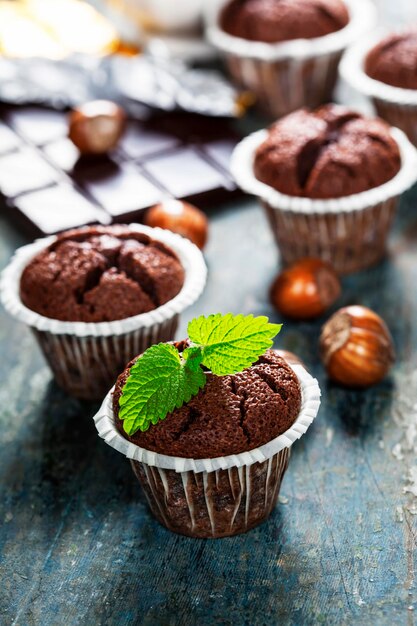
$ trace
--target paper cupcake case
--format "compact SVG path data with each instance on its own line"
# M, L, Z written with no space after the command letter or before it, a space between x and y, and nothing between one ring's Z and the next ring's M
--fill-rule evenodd
M214 538L229 536L245 532L265 520L275 506L283 477L287 468L292 444L305 433L317 415L320 404L320 391L317 381L310 376L301 365L292 366L300 381L302 392L302 406L298 417L290 429L270 442L253 450L239 454L209 459L197 459L174 457L155 453L131 443L120 434L115 424L112 406L112 391L108 394L94 420L99 434L107 443L130 459L133 470L145 493L151 510L160 523L175 532L193 537Z
M149 327L140 328L135 331L112 336L88 336L82 337L66 334L55 334L34 329L34 333L44 355L54 374L57 383L70 394L81 399L101 399L110 385L116 380L119 373L129 361L155 343L169 341L174 338L178 325L179 315L175 316L163 322Z
M379 116L392 125L401 129L416 146L417 144L417 90L404 89L385 84L368 76L365 71L365 62L368 54L389 32L379 29L372 36L360 41L344 54L340 67L340 73L345 82L363 95L371 100ZM404 30L395 33L408 32Z
M243 467L198 474L191 471L179 473L151 466L135 461L131 461L132 467L144 491L150 508L157 520L171 531L193 537L208 538L218 538L243 533L258 525L268 517L276 504L282 480L288 465L290 449L285 448L265 462Z
M210 41L223 55L231 75L239 85L255 94L260 108L271 117L280 117L303 106L314 108L330 100L337 80L340 59L345 49L376 24L376 10L370 0L345 0L350 14L350 22L346 27L337 32L316 39L302 39L273 44L250 41L229 35L218 26L219 15L227 0L215 0L207 11L207 34Z
M355 213L343 213L324 215L318 213L304 214L278 210L265 203L264 205L272 231L281 254L283 264L288 265L302 258L309 257L316 257L330 262L339 274L349 274L373 266L381 260L386 253L387 238L397 210L397 198L393 198Z
M130 225L132 230L146 234L170 247L177 255L185 271L185 280L182 290L175 298L155 310L123 320L101 323L64 322L47 318L32 311L22 304L19 292L22 272L32 258L55 241L57 237L49 237L19 249L8 266L3 272L0 283L0 297L5 308L11 315L31 328L54 374L57 383L70 394L82 399L101 399L130 360L155 343L172 340L175 335L180 313L197 300L205 286L207 270L202 254L197 247L187 240L169 231L157 228L153 229L142 225Z
M236 83L256 94L258 104L260 109L271 118L280 117L303 106L314 108L330 100L337 80L338 66L342 52L309 59L294 59L271 61L226 55L226 64L231 75Z
M284 264L288 264L304 257L318 257L332 264L338 273L345 274L365 269L379 262L386 253L388 235L396 212L399 196L417 181L417 152L404 133L394 127L391 132L400 149L402 166L398 174L385 184L365 192L332 200L319 200L289 196L281 193L256 179L253 172L253 166L256 149L266 139L268 131L264 130L254 133L242 141L236 148L232 158L231 171L237 183L245 192L258 196L263 204Z

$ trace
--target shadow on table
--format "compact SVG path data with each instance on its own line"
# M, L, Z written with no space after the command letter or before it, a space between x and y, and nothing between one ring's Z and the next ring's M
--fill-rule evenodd
M132 483L136 488L136 481L128 463L121 454L113 450L98 436L93 417L99 408L101 403L79 401L67 395L52 382L48 388L39 411L44 417L42 428L42 439L40 452L42 481L48 484L51 497L55 500L62 498L66 499L74 495L79 490L89 497L89 505L94 507L95 493L99 491L98 486L109 484L110 492L114 491L113 482L117 487L117 494L121 504L132 499Z
M17 451L9 447L10 455L6 457L9 463L8 467L3 467L3 478L17 474L18 465L24 477L22 488L31 489L37 480L40 490L45 482L53 490L66 490L73 477L85 464L96 444L95 428L90 417L94 410L93 406L84 405L64 394L52 381L47 386L44 394L34 406L27 408L27 416L20 432L16 436L18 446Z
M133 495L136 480L126 460L118 453L112 450L99 438L92 418L100 405L96 403L80 402L64 393L54 382L49 382L44 395L39 401L19 434L19 446L14 448L9 446L2 460L1 469L7 497L19 504L13 508L15 525L24 527L31 509L40 516L37 529L39 542L55 528L65 512L76 499L85 499L92 508L99 503L97 495L104 484L113 496L116 491L120 504L138 497L139 488Z
M128 607L130 615L145 625L200 624L260 624L259 617L264 610L272 609L275 615L289 606L282 602L289 588L300 589L299 572L308 571L308 556L296 545L290 545L286 528L288 515L278 506L268 520L260 526L243 535L219 540L204 540L185 538L167 531L155 521L152 526L152 534L147 537L145 557L139 562L137 553L132 555L130 563L125 563L125 571L133 573L138 567L142 570L143 584L147 590L146 594L138 594L138 588L128 576L117 579L111 593L112 601L119 606ZM114 624L123 615L113 613ZM314 586L314 576L310 584Z
M410 315L409 296L403 276L396 264L389 257L374 268L343 278L343 293L339 306L361 305L371 308L382 317L391 332L399 361L404 361L406 351L410 340L407 320ZM382 421L390 418L392 404L395 391L394 379L389 375L379 384L363 390L346 389L329 381L320 366L320 374L324 405L329 413L350 436L367 438L382 430Z
M391 415L391 409L395 388L393 380L389 378L372 389L360 390L348 390L330 382L326 383L322 393L326 395L326 409L333 419L337 421L337 425L349 435L363 439L374 437L376 433L382 431L383 420Z
M81 402L65 394L55 383L51 382L48 387L38 412L43 416L41 450L42 466L42 478L54 487L61 489L83 468L90 459L97 443L97 433L91 418L99 407L96 403Z
M388 256L375 266L360 272L346 276L342 279L343 289L342 296L338 302L338 306L346 306L354 304L361 304L369 307L384 315L384 310L392 300L394 295L402 295L404 288L400 272L393 262L392 256Z

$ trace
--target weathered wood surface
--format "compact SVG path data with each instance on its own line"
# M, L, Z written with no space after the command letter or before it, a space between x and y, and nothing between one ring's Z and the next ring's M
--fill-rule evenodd
M193 540L176 536L163 529L151 517L127 461L97 438L91 417L96 407L70 399L56 387L28 331L1 313L0 466L1 486L0 509L0 624L94 624L199 625L220 624L413 624L415 593L414 571L417 530L417 502L405 491L407 474L415 462L414 450L406 451L407 431L411 442L416 423L417 231L417 194L414 190L404 200L391 245L393 257L378 268L344 280L343 303L361 302L382 314L394 334L399 360L391 378L368 392L348 392L327 383L316 353L320 322L299 325L287 322L279 340L279 346L298 352L321 383L324 396L319 418L305 437L295 445L278 506L268 522L243 537L214 541ZM215 311L267 313L277 320L267 301L267 289L276 269L276 255L265 219L255 202L212 213L212 237L206 253L211 277L204 297L187 316ZM0 262L3 267L21 238L1 219ZM393 455L392 450L400 442L402 454ZM185 334L185 318L179 336Z
M377 268L346 279L341 303L363 303L381 313L393 333L399 359L390 379L366 393L346 391L327 383L317 356L317 340L321 321L305 324L286 323L277 345L297 352L320 381L324 396L319 417L306 436L295 445L278 506L268 522L244 536L216 541L193 540L173 535L157 524L150 515L128 462L98 439L91 417L97 407L72 400L56 387L29 331L0 313L0 624L31 625L118 625L143 624L147 626L207 625L270 626L278 624L413 625L416 606L415 555L417 536L417 500L407 490L409 471L416 465L417 393L417 189L405 196L391 241L391 258ZM212 234L206 255L211 276L204 296L183 320L178 336L184 336L188 318L215 311L266 314L277 320L267 300L267 290L277 267L277 258L267 224L256 202L249 201L211 212ZM5 266L14 249L25 241L0 216L0 267ZM388 2L390 10L414 9L414 2Z

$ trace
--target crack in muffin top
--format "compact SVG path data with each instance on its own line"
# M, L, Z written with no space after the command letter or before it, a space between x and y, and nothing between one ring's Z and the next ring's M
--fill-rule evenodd
M150 311L166 303L179 293L184 283L185 272L177 256L169 247L145 234L136 232L126 226L115 226L103 227L97 226L71 230L58 236L57 240L33 259L23 271L20 284L20 293L23 304L32 310L46 317L62 321L98 323L123 319Z
M298 416L301 405L301 389L297 376L288 364L272 350L268 350L253 366L237 374L219 377L207 372L207 381L205 387L186 404L167 415L165 419L152 426L145 432L137 431L133 436L128 436L119 417L119 401L132 367L137 359L132 360L117 381L113 397L113 409L118 430L128 440L145 449L166 455L193 458L211 458L244 452L259 447L286 431L293 423ZM188 341L174 343L180 353L189 345Z
M381 185L392 179L401 168L401 158L398 146L391 135L389 126L383 121L377 118L367 118L345 107L330 104L311 112L303 108L281 119L270 128L267 138L257 149L254 164L254 175L261 181L287 195L317 199L337 198L363 192Z

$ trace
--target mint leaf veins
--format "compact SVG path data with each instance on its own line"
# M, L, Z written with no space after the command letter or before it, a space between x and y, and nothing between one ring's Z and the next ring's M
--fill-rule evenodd
M220 376L236 373L251 366L265 351L273 345L273 338L280 332L282 325L269 323L268 317L258 317L229 314L223 315L219 314L200 317L191 321L188 326L189 337L193 344L200 346L202 353L202 363L216 375Z
M217 314L206 317L202 316L191 321L188 326L188 333L191 344L181 355L174 345L161 343L151 347L141 355L131 369L119 402L119 417L127 434L132 435L139 430L147 431L151 424L156 424L176 408L180 407L198 393L205 385L206 378L202 365L219 377L236 373L251 366L269 348L273 345L273 338L280 332L282 325L269 323L268 317L233 315L229 313L225 315Z
M182 359L177 349L171 344L161 344L152 346L144 352L131 369L130 375L124 387L120 402L119 418L123 420L123 428L130 436L139 430L146 431L150 426L165 418L167 414L180 407L199 391L205 385L205 376L201 367L194 368L188 367L188 361Z

